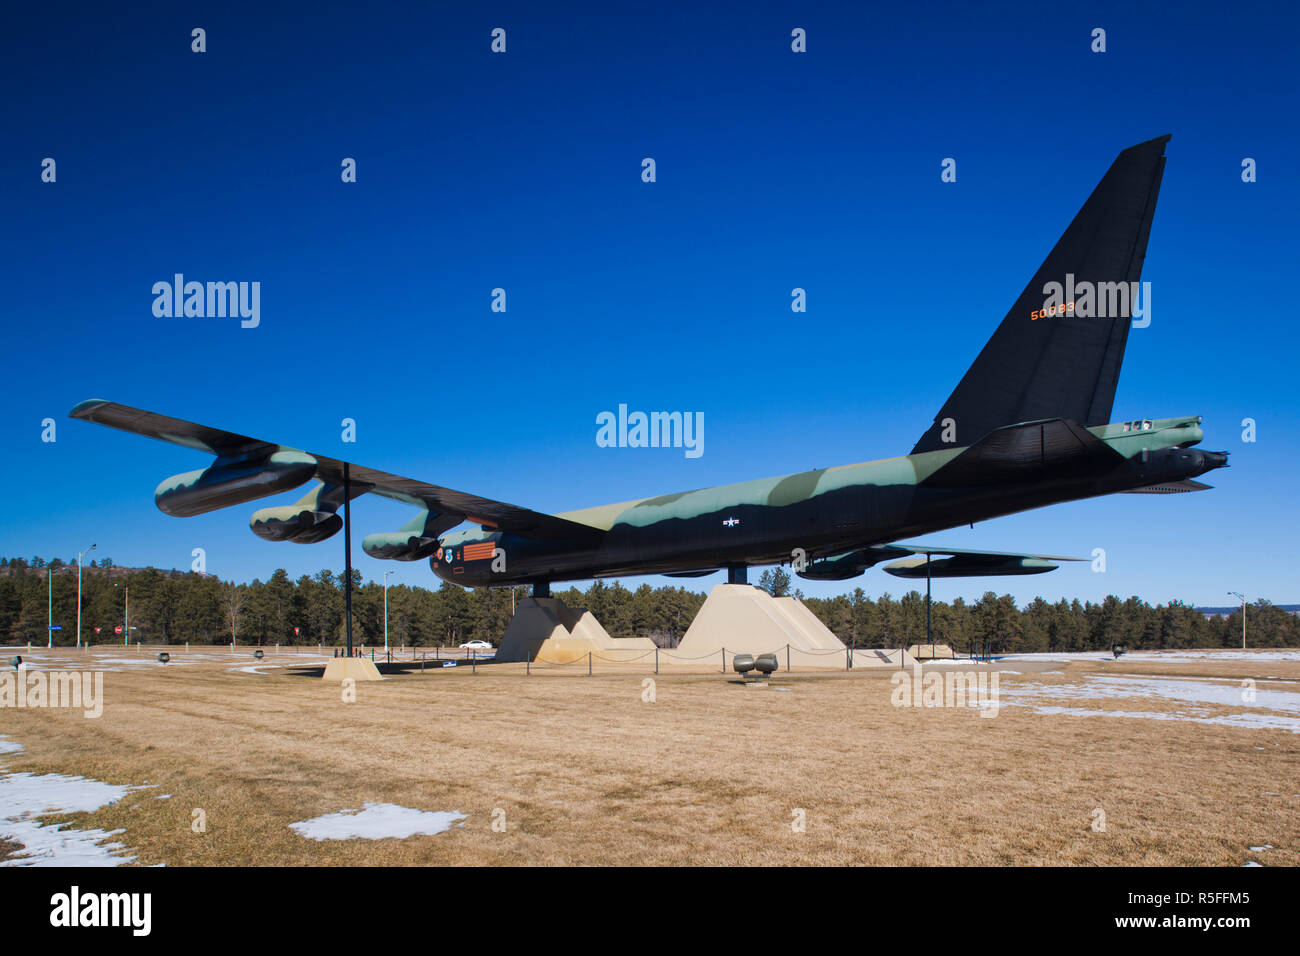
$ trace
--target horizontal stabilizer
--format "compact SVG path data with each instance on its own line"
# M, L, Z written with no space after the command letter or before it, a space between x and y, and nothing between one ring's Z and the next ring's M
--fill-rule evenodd
M883 569L895 576L909 578L925 578L928 560L932 577L990 576L1041 573L1055 569L1059 562L1085 561L1089 559L1064 556L976 550L922 544L892 543L858 549L814 563L797 575L809 580L844 580L858 576L874 565L887 560L900 558Z
M812 580L845 580L862 574L869 568L883 561L901 558L883 568L891 575L910 578L926 576L926 562L930 563L932 577L984 576L1040 573L1058 568L1057 562L1089 560L1066 556L989 551L907 543L891 543L858 549L816 562L797 574L801 577Z
M1060 566L1054 562L1032 555L960 554L948 557L932 557L920 556L903 559L884 566L884 570L893 576L912 579L998 576L1009 575L1024 575L1048 572Z
M1043 480L1066 474L1077 474L1108 469L1124 460L1121 455L1086 429L1070 419L1055 419L1006 426L993 430L923 480L920 486L939 488L977 487Z
M888 545L876 546L883 551L903 551L916 555L982 556L1016 558L1032 558L1055 562L1076 562L1090 560L1085 558L1057 555L1031 554L1020 552L1007 552L944 547L936 545L899 543L893 543Z

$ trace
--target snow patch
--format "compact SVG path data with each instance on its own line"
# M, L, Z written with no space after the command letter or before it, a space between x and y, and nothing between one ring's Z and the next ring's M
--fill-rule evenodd
M1089 675L1074 683L1051 685L1035 682L1000 688L999 701L1002 706L1030 706L1036 713L1078 716L1106 716L1183 721L1260 729L1277 729L1300 734L1300 692L1254 689L1252 701L1243 701L1243 689L1239 682L1208 679L1145 677L1118 675ZM1044 699L1106 701L1144 699L1172 701L1187 705L1178 711L1163 713L1120 710L1104 710L1043 704ZM1235 713L1213 713L1210 706L1241 708Z
M20 844L21 848L0 862L0 866L115 866L135 860L133 856L121 855L126 846L117 842L104 843L108 838L124 831L95 829L80 831L61 825L43 825L33 818L41 815L91 812L118 801L132 791L145 788L113 785L83 777L60 774L0 773L0 837Z
M1225 661L1300 661L1300 650L1280 649L1263 651L1221 650L1193 651L1186 650L1164 651L1129 651L1118 659L1124 661L1179 663ZM1101 650L1088 652L1048 652L1006 655L1009 660L1031 660L1059 662L1098 660L1112 661L1116 660L1111 653Z
M469 817L457 812L441 812L423 811L392 804L381 804L366 802L361 810L344 811L290 824L290 828L303 837L320 841L328 839L340 840L358 838L368 839L403 838L415 835L432 835L445 832Z
M1064 699L1116 699L1147 698L1275 711L1300 715L1300 692L1254 689L1254 701L1243 701L1244 689L1238 681L1221 682L1215 679L1199 679L1101 675L1087 677L1075 683L1048 686L1040 683L1018 686L1002 693L1054 697Z

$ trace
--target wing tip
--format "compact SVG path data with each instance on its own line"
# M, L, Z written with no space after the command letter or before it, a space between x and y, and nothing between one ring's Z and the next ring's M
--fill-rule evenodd
M73 407L68 414L70 418L85 419L90 419L94 411L102 407L113 404L107 400L94 398L82 401Z

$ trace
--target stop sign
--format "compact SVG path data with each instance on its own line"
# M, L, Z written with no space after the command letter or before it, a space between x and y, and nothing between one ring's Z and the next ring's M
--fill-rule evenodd
M122 632L122 627L120 626L115 626L114 630L116 634L121 634Z

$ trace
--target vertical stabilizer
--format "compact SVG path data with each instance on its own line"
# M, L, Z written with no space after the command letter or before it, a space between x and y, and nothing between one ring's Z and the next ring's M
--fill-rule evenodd
M1029 421L1066 417L1086 426L1108 423L1131 321L1131 289L1139 282L1164 165L1168 134L1131 147L1121 152L961 380L911 453L971 445L998 427ZM1087 307L1079 296L1062 295L1062 312L1041 315L1048 296L1044 286L1055 281L1064 289L1095 290ZM943 441L944 435L946 418L954 420L955 440ZM1091 315L1075 313L1074 301Z

